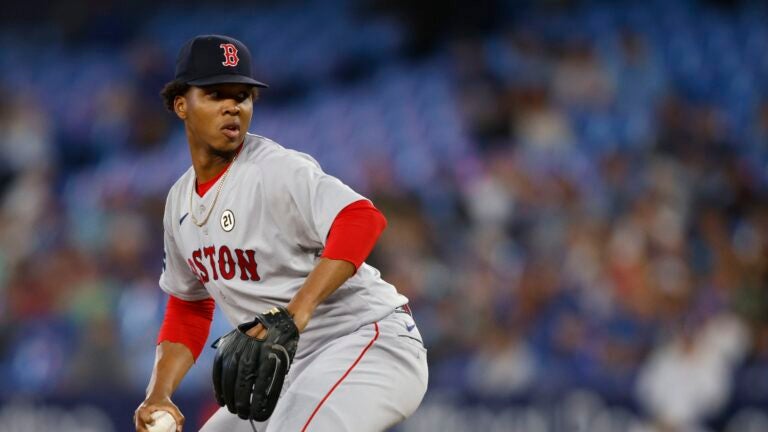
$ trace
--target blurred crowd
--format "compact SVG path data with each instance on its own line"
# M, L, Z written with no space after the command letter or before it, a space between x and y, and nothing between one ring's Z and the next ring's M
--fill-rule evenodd
M310 150L322 164L365 166L365 181L330 171L367 194L388 218L389 225L369 261L409 299L429 350L431 391L458 394L469 399L555 398L566 388L588 388L640 412L663 430L676 431L713 422L728 407L768 405L768 164L768 63L750 54L768 52L768 14L758 5L729 9L693 2L652 1L625 6L600 1L580 6L548 4L516 10L486 30L451 35L427 51L393 50L370 69L399 65L405 70L435 59L441 67L423 80L446 80L448 97L437 106L408 106L415 111L443 109L456 116L455 135L460 149L430 168L430 176L403 179L402 166L419 171L419 159L394 152L368 154L306 143L280 142L286 146ZM0 83L0 378L0 394L59 394L142 389L147 381L165 298L157 286L162 252L161 216L168 186L189 164L178 121L163 110L157 92L171 73L174 58L139 34L117 51L124 71L104 82L67 84L63 77L55 93L29 83L19 88ZM280 128L303 128L289 113L307 97L281 91L265 117L285 116ZM184 391L208 389L207 368L197 367ZM426 145L408 134L392 138L413 149ZM322 77L310 84L335 91L341 84ZM54 94L66 99L52 104L72 109L52 112L46 99ZM114 173L153 180L137 187ZM224 333L229 325L217 316L212 334ZM90 57L103 53L102 47L83 45ZM251 129L261 134L258 108ZM366 77L353 74L356 85L366 88ZM173 19L195 22L197 14Z

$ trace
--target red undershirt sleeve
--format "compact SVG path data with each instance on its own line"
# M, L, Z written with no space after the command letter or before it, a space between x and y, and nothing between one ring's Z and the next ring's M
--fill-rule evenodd
M322 257L351 262L357 270L371 252L378 238L387 225L387 221L381 212L368 200L360 200L348 205L338 213L331 226Z
M170 295L166 308L164 319L158 335L157 344L166 341L180 343L187 346L196 361L202 351L209 334L215 307L214 299L210 298L197 301L186 301Z

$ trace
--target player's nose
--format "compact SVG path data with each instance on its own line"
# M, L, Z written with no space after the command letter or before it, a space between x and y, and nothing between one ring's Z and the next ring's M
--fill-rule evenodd
M223 105L222 108L222 113L226 115L235 115L239 114L240 109L238 104L236 101L232 100L226 100Z

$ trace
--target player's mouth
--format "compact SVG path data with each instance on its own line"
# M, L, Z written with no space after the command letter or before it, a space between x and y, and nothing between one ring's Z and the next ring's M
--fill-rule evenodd
M224 135L230 139L235 139L239 137L240 131L240 126L236 123L232 122L228 123L221 127L221 130Z

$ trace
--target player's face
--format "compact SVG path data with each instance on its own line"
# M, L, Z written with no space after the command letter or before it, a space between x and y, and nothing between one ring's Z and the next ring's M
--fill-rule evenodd
M254 93L251 86L242 84L219 84L205 87L191 87L184 97L186 106L185 119L188 132L196 141L207 144L215 151L228 151L233 150L242 143L251 121L253 110L253 97Z

